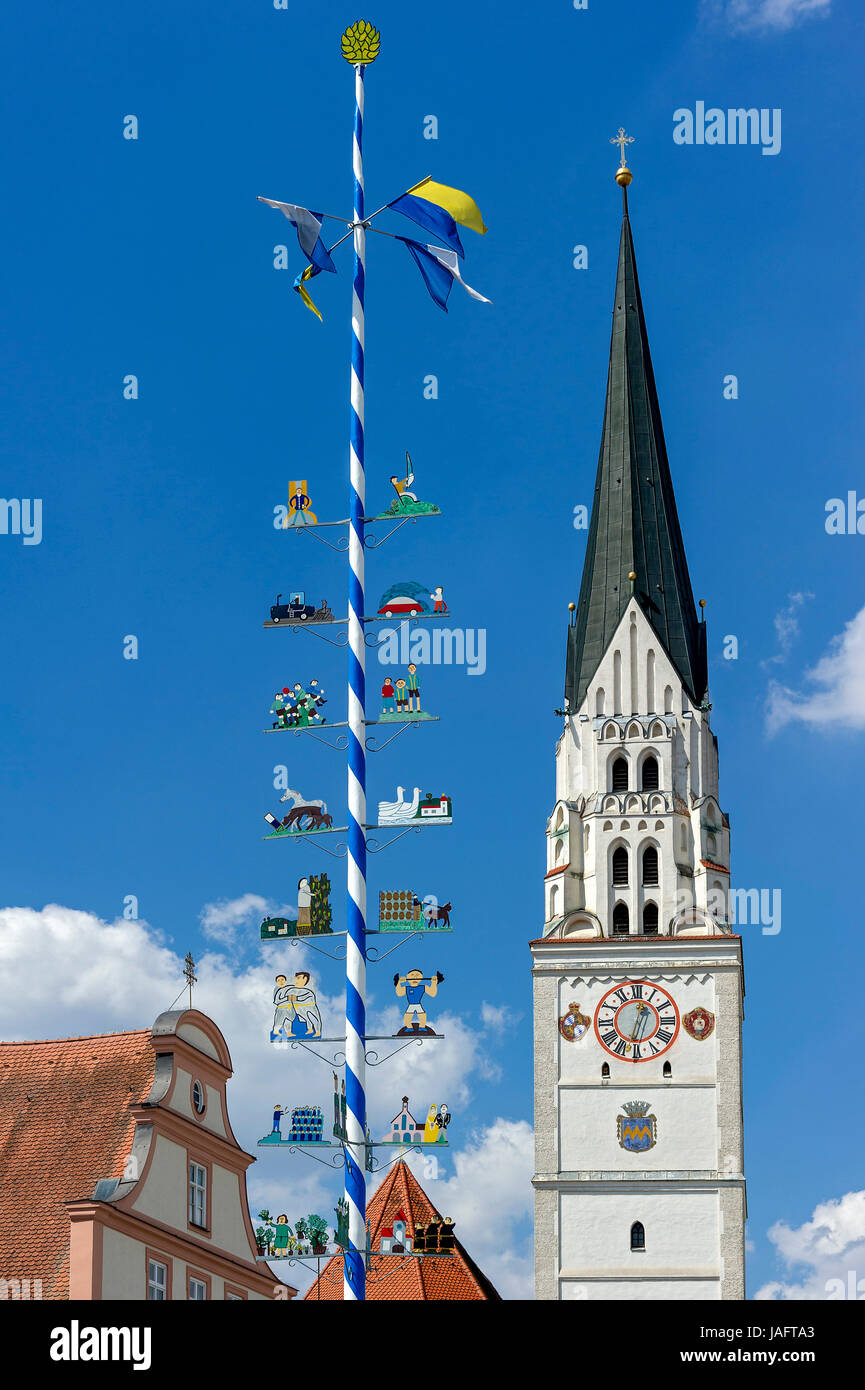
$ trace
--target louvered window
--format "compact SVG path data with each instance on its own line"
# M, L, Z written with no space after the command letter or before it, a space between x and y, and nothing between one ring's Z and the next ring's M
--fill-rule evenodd
M627 906L621 903L617 903L614 908L613 917L613 936L629 935L629 915Z
M612 790L615 792L623 792L628 790L628 763L625 758L619 757L614 761L612 771Z
M644 852L643 857L643 885L655 886L659 884L659 865L657 849L653 846L648 846Z
M612 860L613 872L613 884L617 886L625 886L628 882L628 852L625 847L620 846L614 851Z
M646 935L654 935L658 934L658 907L656 903L650 902L645 905L643 911L643 933Z
M642 766L642 791L651 791L658 790L659 786L659 768L657 760L654 756L649 756L645 760Z

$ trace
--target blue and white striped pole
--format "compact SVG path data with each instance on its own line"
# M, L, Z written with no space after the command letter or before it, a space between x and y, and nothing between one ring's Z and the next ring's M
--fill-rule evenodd
M355 64L355 108L353 154L354 190L354 277L353 281L350 432L350 498L348 628L348 712L349 740L347 781L348 823L346 978L346 1078L347 1130L345 1195L348 1206L349 1244L344 1263L344 1299L365 1300L366 1186L365 1006L366 994L366 814L364 578L364 337L365 247L362 139L364 96L364 64Z

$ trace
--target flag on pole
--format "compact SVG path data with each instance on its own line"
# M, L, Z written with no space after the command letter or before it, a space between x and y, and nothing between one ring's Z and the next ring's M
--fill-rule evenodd
M455 251L432 245L423 245L407 238L396 238L403 241L418 266L432 299L447 313L447 300L454 280L458 281L472 298L482 302L493 303L463 281L459 270L458 259Z
M312 312L323 322L322 314L313 301L304 283L313 276L319 273L319 268L311 263L296 277L293 288L297 291L307 308Z
M466 193L428 179L394 200L388 206L404 214L426 230L437 236L462 258L464 254L456 223L466 226L482 234L487 230L478 207L474 200Z
M317 271L323 270L336 273L336 268L328 251L321 240L322 216L300 206L264 198L259 195L258 200L273 208L280 210L296 229L300 248L309 261L316 267Z

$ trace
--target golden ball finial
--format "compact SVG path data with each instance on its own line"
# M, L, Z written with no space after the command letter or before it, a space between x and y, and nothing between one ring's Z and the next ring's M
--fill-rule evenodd
M636 579L636 572L632 571L628 573L628 579L633 583Z
M616 182L621 187L625 188L629 186L632 181L633 176L632 171L625 165L620 166L615 175Z
M370 64L378 57L380 49L380 33L369 21L361 20L348 27L341 39L342 56L353 66Z
M699 605L701 608L705 608L707 602L704 598L699 600Z
M568 605L569 612L575 611L576 605L572 600Z

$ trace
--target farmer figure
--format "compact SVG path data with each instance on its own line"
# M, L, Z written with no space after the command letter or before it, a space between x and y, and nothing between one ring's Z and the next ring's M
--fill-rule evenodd
M288 1221L287 1214L283 1213L277 1217L275 1229L273 1236L273 1246L277 1257L281 1255L284 1256L288 1253L289 1237L291 1233Z

